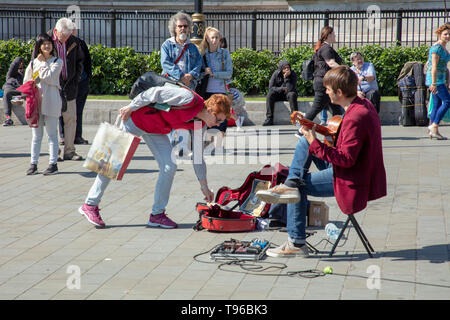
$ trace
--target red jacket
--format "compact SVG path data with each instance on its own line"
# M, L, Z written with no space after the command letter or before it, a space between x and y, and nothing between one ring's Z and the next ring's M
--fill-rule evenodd
M188 108L179 109L173 108L168 112L155 109L151 107L143 107L131 113L131 117L133 122L136 126L144 131L149 133L166 134L170 133L174 129L183 129L194 130L194 123L193 118L204 108L204 102L203 98L194 92L192 91L194 98L190 103L179 107L186 107ZM201 127L205 125L203 121Z
M40 110L41 106L41 96L39 91L35 84L35 80L31 80L18 87L16 90L26 95L25 117L28 124L31 128L38 128Z
M335 196L338 204L343 213L352 214L363 210L367 205L368 201L380 198L387 195L386 176L383 159L382 148L381 125L379 117L375 109L370 101L356 97L348 108L343 119L335 147L329 147L316 139L310 146L309 151L320 158L333 164L333 181Z

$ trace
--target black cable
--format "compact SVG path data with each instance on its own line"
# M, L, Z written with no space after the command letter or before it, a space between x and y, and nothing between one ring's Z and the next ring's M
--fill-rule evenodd
M218 247L218 244L212 248L204 252L197 254L193 257L194 260L201 263L214 264L218 264L218 269L223 271L235 273L241 273L253 275L270 276L297 276L305 278L314 278L326 275L322 271L315 269L304 270L296 271L288 271L285 273L279 273L275 274L271 273L263 273L263 272L271 269L280 270L285 270L288 266L283 263L259 261L251 261L230 256L231 257L224 256L224 257L210 262L204 261L199 260L198 257L206 254L210 252L214 249ZM240 267L244 271L235 270L231 270L224 268L227 266L236 266ZM270 247L277 246L276 244L270 242ZM263 265L267 264L270 266L264 267Z

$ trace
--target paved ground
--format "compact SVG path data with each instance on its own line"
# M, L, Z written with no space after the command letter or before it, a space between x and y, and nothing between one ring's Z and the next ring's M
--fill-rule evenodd
M450 209L450 141L431 141L426 137L424 128L415 127L383 126L384 159L388 177L388 196L372 203L357 218L376 251L374 258L369 258L352 228L331 259L326 253L314 255L307 259L264 259L263 268L284 262L286 269L263 271L274 276L245 274L239 266L225 266L223 271L205 255L192 258L230 237L243 240L263 238L280 245L288 236L280 231L222 234L205 231L196 232L192 228L198 217L194 210L195 202L203 200L191 165L180 163L168 209L169 216L180 224L179 229L169 230L146 228L158 167L145 145L141 145L123 180L111 183L103 199L101 213L109 228L100 230L92 227L77 211L94 179L94 174L83 168L81 162L67 161L59 164L60 174L53 176L25 176L28 167L31 132L27 126L0 127L0 191L0 299L281 299L450 299L449 249ZM211 157L208 168L210 185L215 190L224 185L238 187L251 171L260 169L270 158L262 159L268 145L273 159L289 166L296 140L292 126L276 126L269 137L262 127L246 127L247 133L236 136L234 130L229 131L227 142L239 141L246 146L234 149L239 156L228 158L231 164L220 164L221 157ZM329 265L334 269L335 274L312 278L286 275L287 271L320 270ZM325 201L330 207L330 220L341 226L346 217L338 211L335 200L330 198ZM309 241L321 250L329 250L331 246L326 244L324 230L320 229ZM44 141L39 169L44 170L48 162L47 145ZM97 126L86 126L85 138L92 140ZM78 146L78 152L85 156L90 146ZM450 136L450 126L441 129L443 135ZM254 156L260 143L260 158Z

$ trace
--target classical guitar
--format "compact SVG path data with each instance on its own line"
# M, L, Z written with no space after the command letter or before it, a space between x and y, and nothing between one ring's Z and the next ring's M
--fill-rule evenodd
M314 125L316 125L316 132L324 136L324 143L330 146L334 146L336 141L338 131L340 126L342 122L342 116L338 115L333 116L328 122L326 127L318 124L310 120L304 118L304 117L299 111L294 111L291 115L291 123L298 126L304 126L311 130Z

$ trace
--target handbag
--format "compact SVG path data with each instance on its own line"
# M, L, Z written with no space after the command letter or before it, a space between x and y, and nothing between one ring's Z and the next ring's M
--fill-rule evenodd
M209 75L205 75L198 83L195 89L195 92L199 94L200 96L204 98L206 95L206 91L208 83L209 77ZM206 59L206 55L203 55L204 65L206 66L207 64ZM202 71L204 72L204 68L201 69L203 69Z
M159 75L153 71L148 71L140 76L133 84L129 94L129 99L133 99L142 92L147 90L153 87L158 87L166 85L167 83L172 84L179 87L187 87L180 82L173 80L163 76Z
M114 180L122 180L124 174L142 138L140 138L118 127L121 119L119 115L113 125L105 122L100 125L84 163L83 167Z

